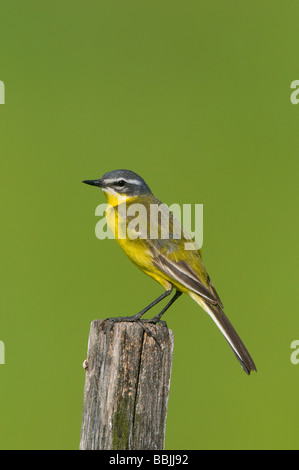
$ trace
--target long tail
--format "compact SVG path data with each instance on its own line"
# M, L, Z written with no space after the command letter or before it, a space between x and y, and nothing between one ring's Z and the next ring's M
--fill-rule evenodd
M209 304L196 294L190 293L190 295L211 317L225 337L230 346L241 365L244 371L249 375L251 371L256 371L256 367L253 360L239 336L229 320L221 308L217 304L217 306Z

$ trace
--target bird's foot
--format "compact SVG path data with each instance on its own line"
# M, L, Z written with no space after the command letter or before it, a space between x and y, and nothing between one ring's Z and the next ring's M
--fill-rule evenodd
M138 323L143 328L144 332L155 340L157 344L160 348L162 351L162 346L155 333L145 325L145 323L154 324L161 323L167 328L168 338L169 336L167 323L165 321L161 321L157 316L152 319L140 319L141 316L138 314L133 316L119 317L113 317L107 318L103 321L103 325L107 327L109 331L111 331L115 323L126 322L131 322Z
M104 322L106 322L110 324L111 326L112 327L114 323L121 322L136 322L140 320L141 316L138 314L132 316L118 317L109 317L104 320Z
M157 317L159 316L155 317L151 318L153 319L143 319L142 321L147 323L156 324L158 323L164 325L167 329L168 327L168 326L166 322L167 321L159 320L161 319Z

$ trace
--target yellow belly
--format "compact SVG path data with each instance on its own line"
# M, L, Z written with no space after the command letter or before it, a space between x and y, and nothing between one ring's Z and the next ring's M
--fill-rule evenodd
M107 224L114 235L117 242L128 257L136 266L163 286L166 290L170 290L172 285L171 280L164 276L153 264L152 254L148 248L146 240L138 238L136 239L132 239L126 236L126 228L125 221L120 219L118 211L114 210L113 206L108 206L106 213Z
M158 201L153 197L150 201L140 200L137 196L131 197L123 195L119 196L111 192L105 192L108 204L106 215L107 224L114 235L117 242L128 257L138 268L161 284L166 290L170 290L172 286L182 292L190 295L190 289L180 282L176 277L172 277L168 275L166 270L156 267L154 254L156 250L151 248L151 240L131 236L131 232L127 235L127 222L122 216L122 211L120 205L124 203L128 205L137 201L146 205L150 204L154 201ZM186 262L191 262L190 266L193 267L199 278L209 288L209 283L208 276L202 263L200 256L193 259L190 255ZM172 261L175 262L181 258L179 249L176 253L172 253ZM137 235L136 229L132 229L133 234ZM142 233L146 232L139 228ZM149 223L146 219L145 223Z

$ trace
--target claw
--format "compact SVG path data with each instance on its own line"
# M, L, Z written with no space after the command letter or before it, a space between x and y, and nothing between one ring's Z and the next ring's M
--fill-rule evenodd
M153 331L146 327L144 323L148 323L155 324L160 323L164 325L167 329L168 337L169 339L169 332L167 324L165 321L162 321L157 318L141 320L137 318L132 317L128 316L128 317L109 317L105 319L102 323L102 325L106 327L110 334L114 324L120 322L135 322L139 324L143 329L147 335L153 338L161 350L163 349L163 345L162 345Z
M144 323L147 321L145 320L139 320L138 323L140 324L147 335L153 338L159 347L161 351L163 348L160 342L154 332L153 332L144 325Z

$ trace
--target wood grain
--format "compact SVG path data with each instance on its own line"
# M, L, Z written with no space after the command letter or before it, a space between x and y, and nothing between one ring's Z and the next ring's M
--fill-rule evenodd
M96 320L91 323L88 351L88 367L86 371L80 449L123 450L163 450L164 446L167 409L169 393L174 341L174 336L164 323L156 324L145 323L145 328L154 334L156 339L143 328L139 322L119 322L114 324L101 320Z

